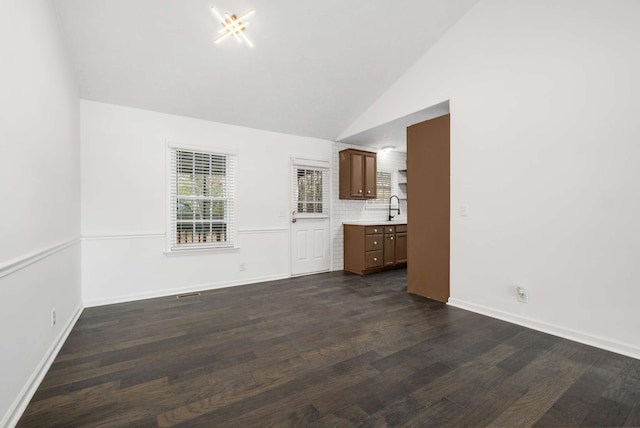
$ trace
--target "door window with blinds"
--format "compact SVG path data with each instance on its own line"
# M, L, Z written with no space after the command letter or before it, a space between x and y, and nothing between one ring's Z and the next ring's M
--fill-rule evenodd
M309 167L300 165L294 165L293 172L293 178L294 182L292 187L294 192L293 199L293 209L296 215L300 217L308 216L313 217L328 216L329 212L329 188L328 169L322 168Z
M170 165L170 229L169 233L171 249L231 247L235 246L234 156L233 155L190 150L172 147Z

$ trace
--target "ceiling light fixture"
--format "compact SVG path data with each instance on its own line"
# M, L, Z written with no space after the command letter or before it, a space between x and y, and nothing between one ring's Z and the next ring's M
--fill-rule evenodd
M385 152L389 152L395 149L397 147L390 145L389 146L385 146L381 148L382 152L387 153Z
M228 36L234 36L241 44L243 40L250 48L254 46L244 33L245 29L249 22L242 21L255 12L255 10L251 9L239 17L228 13L224 13L224 17L212 7L211 10L221 23L222 27L217 33L222 33L213 41L216 43Z

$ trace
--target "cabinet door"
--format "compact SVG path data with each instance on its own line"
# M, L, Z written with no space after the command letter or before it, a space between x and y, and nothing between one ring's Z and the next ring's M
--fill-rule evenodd
M395 264L396 256L396 247L395 234L386 234L384 244L384 266L391 266Z
M407 232L397 232L396 235L396 263L398 264L407 262Z
M376 198L377 181L376 178L376 155L366 154L363 156L364 160L364 169L363 173L365 194L364 195L365 198Z
M364 161L365 156L361 153L356 152L352 152L350 155L350 195L353 197L361 198L364 196L365 186L364 178L365 170L365 159Z

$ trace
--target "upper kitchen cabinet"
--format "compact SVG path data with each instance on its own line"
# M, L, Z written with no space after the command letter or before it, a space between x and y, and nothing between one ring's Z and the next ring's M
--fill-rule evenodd
M352 149L347 149L339 152L339 199L376 199L376 176L377 162L376 153Z

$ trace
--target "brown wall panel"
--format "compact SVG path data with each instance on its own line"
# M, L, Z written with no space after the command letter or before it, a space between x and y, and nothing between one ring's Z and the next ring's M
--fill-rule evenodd
M408 272L408 292L444 302L448 301L449 295L450 218L450 114L407 127L408 231L407 241Z

